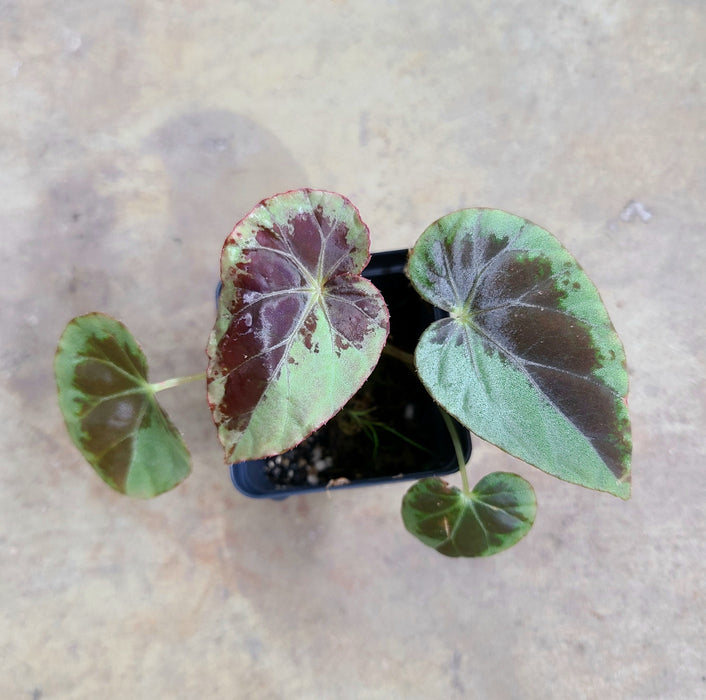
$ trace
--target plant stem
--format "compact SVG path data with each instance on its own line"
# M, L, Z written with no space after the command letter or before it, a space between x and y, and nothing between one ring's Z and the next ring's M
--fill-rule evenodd
M440 406L438 408L443 418L449 432L455 451L462 480L462 489L465 494L470 494L470 490L466 467L466 461L464 457L463 451L458 432L451 416Z
M414 357L412 353L409 353L400 349L395 346L388 343L383 348L383 353L388 355L403 362L415 371Z
M182 377L171 378L157 383L153 383L149 385L154 393L194 381L201 381L206 379L206 372Z

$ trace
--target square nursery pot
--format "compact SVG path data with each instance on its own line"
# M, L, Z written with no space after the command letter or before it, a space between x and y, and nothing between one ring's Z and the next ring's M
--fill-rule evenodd
M328 489L367 486L451 474L459 469L448 430L436 405L417 378L416 373L400 360L384 354L371 376L341 412L297 447L276 457L233 464L230 469L233 485L248 497L281 499L294 494L309 493ZM420 335L431 322L446 315L422 299L411 286L404 272L408 250L398 250L373 254L363 275L372 281L383 294L390 311L390 343L407 352L413 352ZM457 428L467 461L471 452L470 433L457 422Z

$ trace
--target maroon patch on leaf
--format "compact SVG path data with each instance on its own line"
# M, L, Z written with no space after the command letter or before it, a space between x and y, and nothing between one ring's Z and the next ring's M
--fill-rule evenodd
M220 340L216 357L221 376L227 375L225 392L220 408L223 413L231 416L229 427L239 430L244 429L268 385L279 373L286 348L286 341L301 325L301 318L306 308L306 299L304 294L286 296L274 294L261 296L234 315L228 330Z
M371 296L371 288L374 289L373 285L366 280L360 279L356 282L347 275L342 275L330 281L325 290L326 308L329 320L337 335L341 340L340 349L346 349L350 344L359 349L363 346L368 335L374 330L381 327L379 316L380 307L376 298Z
M616 478L623 478L625 457L630 454L632 446L621 427L617 431L616 402L621 401L607 387L587 377L582 377L548 367L534 367L530 373L532 378L547 396L565 415L569 417L580 432L584 434Z

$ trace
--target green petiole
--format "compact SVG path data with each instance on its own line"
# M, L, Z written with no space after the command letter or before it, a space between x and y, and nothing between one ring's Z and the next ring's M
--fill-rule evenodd
M202 381L206 379L206 372L180 377L171 378L160 382L148 384L154 393L195 381Z

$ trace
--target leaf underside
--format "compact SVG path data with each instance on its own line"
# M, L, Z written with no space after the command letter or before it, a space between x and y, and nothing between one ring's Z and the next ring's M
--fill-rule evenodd
M179 432L156 400L153 389L147 380L147 362L135 339L123 324L105 314L91 313L74 319L68 324L60 339L55 358L55 373L60 407L71 439L101 478L115 490L132 497L149 498L176 487L190 472L190 455Z
M450 316L431 325L420 339L415 355L419 376L435 399L474 433L536 467L565 480L628 499L630 492L631 431L626 402L628 383L624 350L595 287L573 258L550 233L528 221L495 209L467 209L441 218L423 233L410 256L408 275L422 297L448 312Z
M289 450L334 415L364 382L376 364L388 335L389 319L384 299L375 286L359 275L369 260L369 232L354 206L341 195L308 189L288 192L263 201L237 225L224 244L221 260L222 287L217 319L208 343L208 400L228 462L257 459Z
M534 521L536 510L535 494L530 484L516 474L496 472L482 478L469 495L438 478L426 478L414 484L403 497L402 516L406 529L425 544L450 557L475 557L492 555L511 547L529 532Z

